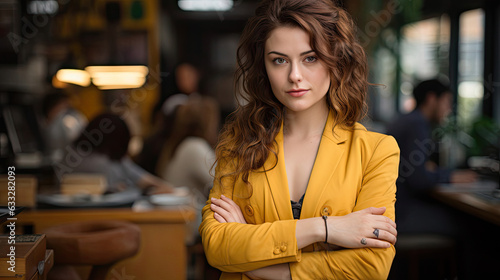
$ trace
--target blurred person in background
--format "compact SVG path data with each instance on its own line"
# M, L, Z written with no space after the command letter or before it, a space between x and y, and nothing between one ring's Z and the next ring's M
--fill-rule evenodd
M138 187L148 194L165 193L169 193L173 191L172 186L163 180L149 173L137 165L128 157L127 152L131 136L128 126L119 116L108 113L104 113L99 115L92 120L85 129L77 140L73 142L73 150L80 155L77 162L73 164L72 172L77 173L97 173L104 174L108 183L108 187L107 192L113 193Z
M87 124L87 120L83 114L82 114L73 107L70 101L70 97L65 93L61 91L53 91L44 96L42 103L42 111L44 118L44 127L42 130L48 153L52 160L59 161L64 154L65 147L71 144L80 134Z
M156 174L174 185L178 187L183 186L188 187L195 200L194 205L197 210L196 220L189 224L191 235L187 236L186 244L193 244L199 237L198 228L201 222L201 210L207 200L209 191L213 182L213 177L209 172L215 160L215 153L213 149L216 145L219 123L219 109L218 105L212 98L197 96L192 96L183 104L178 106L175 110L175 116L169 137L165 141L158 152L159 158L156 167Z
M176 115L177 107L171 112L167 114L163 112L159 113L156 121L158 125L157 127L150 136L145 138L144 141L141 152L134 157L135 162L150 173L158 175L156 167L164 144L173 132L173 128Z
M143 139L142 136L143 130L137 106L141 100L134 91L136 89L116 89L114 90L109 90L103 91L102 98L108 112L118 115L126 123L131 135L131 137L127 153L132 157L136 156L141 151L143 143Z
M398 143L401 153L399 177L397 183L398 189L397 193L396 212L399 233L437 233L451 235L455 235L458 231L457 227L458 223L455 216L445 207L431 198L428 193L440 183L469 183L476 180L476 173L469 170L451 170L440 167L428 159L437 147L431 135L433 127L443 123L452 110L453 96L448 86L436 79L421 82L415 87L413 93L416 103L416 108L408 114L398 117L396 121L388 126L387 134L394 136Z
M199 94L199 89L201 77L201 74L198 68L191 64L186 62L184 62L176 66L173 74L171 78L170 86L171 88L167 92L163 92L153 110L152 120L153 122L153 131L162 130L162 114L167 115L171 114L176 107L184 102L188 96L197 95Z
M187 186L192 189L195 189L206 196L208 195L208 190L206 187L212 183L213 178L210 174L210 169L214 162L215 158L215 154L213 149L217 140L219 121L219 109L217 104L212 98L195 96L189 98L186 103L178 106L170 137L166 140L160 152L160 157L156 167L157 173L163 178L177 186Z
M171 92L167 92L167 97L160 97L157 104L153 110L153 114L152 118L153 124L151 135L145 138L141 153L135 157L135 161L146 170L152 173L159 175L164 172L164 168L157 170L157 164L162 150L165 143L173 133L173 128L177 113L178 107L187 103L190 97L201 97L198 93L200 77L200 72L196 67L188 63L181 63L175 69L171 83ZM211 143L213 147L216 143Z

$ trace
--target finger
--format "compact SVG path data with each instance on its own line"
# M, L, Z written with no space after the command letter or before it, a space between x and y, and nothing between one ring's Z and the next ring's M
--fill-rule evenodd
M383 231L388 233L394 236L395 237L397 237L398 234L396 229L394 227L385 225L386 226L382 225L379 227L377 228L379 228L379 232Z
M232 216L229 212L213 203L211 205L212 212L213 211L215 212L224 218L228 223L231 222L235 222L234 218Z
M389 242L394 245L396 243L397 239L397 237L391 233L387 231L383 230L379 230L379 240L384 240Z
M221 195L221 200L222 200L227 203L231 205L233 207L239 209L239 206L231 199L223 195Z
M225 201L221 198L222 199L212 199L212 202L218 206L231 213L236 213L236 209L234 209L232 205L229 203Z
M221 195L221 200L222 200L226 203L227 203L231 210L235 210L237 213L241 213L240 207L232 200L229 198L223 195Z
M388 248L392 245L389 243L381 240L369 238L366 238L366 245L361 244L361 246L367 247L378 248Z
M214 212L214 217L218 222L222 223L226 223L227 221L221 216L216 212Z
M227 212L227 216L232 216L225 219L228 220L226 221L231 222L246 223L245 219L243 218L242 217L241 211L238 205L237 205L231 200L226 197L225 196L226 200L223 200L221 195L221 199L217 199L213 198L212 200L213 204L214 204L223 209ZM225 213L218 213L224 216ZM234 203L233 204L229 203L229 201Z
M379 233L381 231L385 231L391 234L396 237L397 237L397 230L392 224L385 221L378 221L373 224L373 229L372 231L373 233L375 229L379 229Z
M375 216L374 219L377 223L378 226L380 223L387 224L392 227L395 228L397 228L397 224L391 219L385 216Z
M388 231L380 228L376 228L378 229L378 236L374 233L376 233L376 229L371 232L372 233L368 233L365 235L369 238L376 239L383 241L386 241L392 243L390 244L395 244L395 243L397 239L397 232Z
M375 215L383 215L381 214L385 213L386 209L385 207L380 207L378 208L374 207L371 207L364 209L359 212L363 212Z
M244 223L242 222L246 223L246 221L243 215L240 207L234 201L227 197L223 195L221 195L221 199L225 201L231 205L232 205L233 209L234 207L236 211L238 215L238 217L242 220L239 222Z
M240 220L239 222L242 223L246 223L246 221L244 217L240 207L232 200L224 196L221 196L221 198L225 200L230 204L231 204L234 209L235 209L236 213L238 216Z

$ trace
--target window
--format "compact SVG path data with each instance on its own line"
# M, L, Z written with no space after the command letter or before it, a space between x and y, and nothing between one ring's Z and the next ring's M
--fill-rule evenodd
M457 119L460 125L466 129L469 130L474 121L481 116L482 112L483 86L484 52L484 10L480 9L466 11L460 15L459 48L458 81Z
M448 76L449 56L450 26L449 16L443 15L403 26L401 30L401 44L400 48L401 66L401 76L399 105L399 109L403 114L411 111L415 108L415 103L412 94L413 88L419 81L436 78L442 75Z

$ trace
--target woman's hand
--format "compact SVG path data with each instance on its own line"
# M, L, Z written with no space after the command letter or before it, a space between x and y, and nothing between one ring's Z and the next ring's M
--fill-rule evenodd
M211 198L211 209L214 213L214 218L221 223L235 222L243 224L247 224L245 219L239 206L235 202L221 194L221 199Z
M387 248L396 243L396 238L397 234L395 222L383 215L386 209L385 207L377 208L372 207L357 211L344 216L328 216L328 243L337 245L348 248L361 248L366 247ZM377 228L378 230L378 236L375 235Z

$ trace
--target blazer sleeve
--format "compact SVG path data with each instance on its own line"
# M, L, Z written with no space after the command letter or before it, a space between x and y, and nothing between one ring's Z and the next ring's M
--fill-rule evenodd
M233 197L233 188L227 189L230 184L224 183L224 188L215 180L207 202L202 211L202 221L199 230L207 259L210 265L224 272L245 272L276 264L300 261L301 252L298 248L295 234L296 224L296 220L288 220L271 222L260 224L220 223L214 218L214 213L210 207L210 200L212 197L219 198L223 194L237 202ZM239 205L240 209L244 209L244 205ZM219 171L217 166L216 173Z
M301 261L290 263L290 269L293 279L387 279L395 253L395 249L392 245L390 248L372 248L346 249L338 251L325 251L306 253L302 253ZM370 207L387 207L384 215L395 221L396 180L398 176L399 154L399 149L393 137L386 136L379 141L365 170L360 191L353 211L358 211Z

